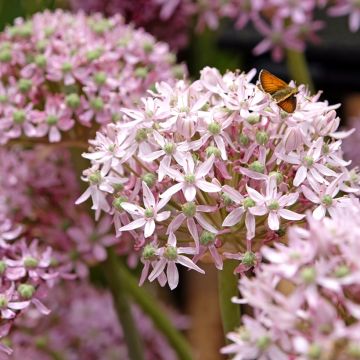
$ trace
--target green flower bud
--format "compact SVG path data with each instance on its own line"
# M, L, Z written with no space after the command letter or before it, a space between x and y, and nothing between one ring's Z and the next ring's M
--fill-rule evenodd
M67 94L65 101L67 106L73 109L74 109L78 108L81 102L80 99L79 95L75 93L73 93L68 95Z
M121 196L116 198L115 198L112 203L113 207L117 210L121 212L122 210L123 212L122 203L127 201L127 198L123 196Z
M209 158L212 154L213 155L218 158L222 157L221 156L221 152L218 148L213 146L210 146L206 148L206 154Z
M250 267L256 265L256 261L257 259L255 253L254 253L250 251L246 251L244 255L241 262L243 264Z
M255 206L256 204L254 200L249 197L245 198L243 201L243 205L245 209L247 209Z
M276 177L276 183L279 184L283 182L283 176L280 172L276 171L271 171L269 175L271 176L269 177L274 176Z
M149 54L153 51L154 47L152 43L150 42L144 42L143 47L144 52L148 54Z
M36 268L38 265L38 260L30 256L29 256L24 259L24 266L27 268Z
M147 208L146 210L145 208L144 216L147 218L152 218L154 215L154 210L151 208Z
M187 183L192 184L194 183L196 179L194 174L188 174L184 176L184 178Z
M173 154L176 148L175 144L173 143L166 143L163 149L167 155L169 155Z
M260 115L258 114L252 113L254 114L249 115L246 120L250 125L252 125L257 124L260 120Z
M335 274L336 277L341 278L346 276L350 274L350 270L348 266L346 265L339 265L335 270L334 274Z
M208 231L204 230L201 235L200 238L200 244L206 246L210 245L214 243L216 238L216 235Z
M139 143L146 140L148 136L147 130L145 129L138 129L135 136L135 140Z
M213 122L208 125L208 131L213 135L219 135L221 131L221 126L217 122Z
M95 111L99 111L103 110L104 106L104 103L101 97L97 97L90 100L90 104L91 108Z
M278 202L274 200L275 201L273 201L267 206L269 210L278 210L279 208L280 207Z
M271 338L267 336L262 336L258 338L256 342L257 347L261 350L264 351L271 345Z
M152 187L156 182L157 176L155 174L151 173L146 173L146 174L142 176L142 180L149 186L147 187Z
M314 159L312 157L308 156L304 156L303 161L304 165L308 167L311 167L313 165L314 161Z
M103 19L95 22L95 21L90 24L91 29L96 33L100 35L103 34L108 31L111 27L111 22L105 19Z
M141 78L146 78L148 74L148 69L145 67L139 67L135 69L135 76Z
M24 93L28 92L31 88L32 84L32 81L29 79L20 79L18 82L18 87L19 91L20 91Z
M12 53L11 49L1 49L0 52L0 62L5 63L7 63L11 61L12 59Z
M51 126L52 125L53 125L57 124L58 120L58 117L54 115L49 115L46 119L47 124Z
M21 297L25 299L31 299L35 292L35 288L33 285L29 284L20 284L17 289Z
M269 139L269 135L264 131L258 131L256 134L256 140L259 145L265 145L267 143Z
M61 68L63 73L69 73L73 68L72 64L69 62L65 62L63 63Z
M242 146L246 147L248 146L250 142L250 138L246 135L244 134L240 134L239 137L239 142Z
M326 195L324 196L323 196L322 200L322 204L326 206L331 206L333 201L332 197L330 195Z
M13 120L15 124L19 124L19 125L24 123L26 119L26 114L24 110L17 110L13 112Z
M90 181L91 185L95 185L100 183L102 179L102 178L101 174L99 170L97 170L87 177L89 178L89 183Z
M38 51L44 51L46 49L48 42L47 40L43 39L41 40L36 43L36 47Z
M101 85L105 84L107 77L106 78L106 73L104 72L96 72L98 73L94 74L94 80L97 85Z
M6 269L7 266L5 262L0 260L0 275L4 273Z
M183 214L188 217L193 217L195 215L196 211L196 206L195 202L187 202L181 206Z
M260 162L259 161L255 161L253 162L249 165L249 169L256 172L260 173L264 173L265 169L264 165Z
M155 260L156 256L156 249L153 245L149 244L146 244L144 248L142 254L143 259L146 260Z
M310 284L314 282L316 279L316 272L315 268L311 267L305 267L301 272L301 276L303 280L306 284Z
M312 359L320 359L322 354L322 350L319 344L314 343L309 346L309 347L307 355Z
M7 103L8 99L9 98L5 95L0 95L0 103L3 104Z
M164 253L164 257L167 259L171 261L175 261L177 258L177 248L172 246L171 246L168 245L165 250Z
M35 57L34 62L38 67L43 68L46 66L47 62L47 60L45 56L41 54Z
M100 58L103 53L103 49L101 48L96 48L98 49L91 50L87 52L86 57L88 61L94 61Z
M229 205L233 204L233 202L230 196L225 193L222 193L221 196L226 207L227 206L231 206Z
M0 294L0 309L2 309L6 308L8 304L8 300L7 299L4 295Z

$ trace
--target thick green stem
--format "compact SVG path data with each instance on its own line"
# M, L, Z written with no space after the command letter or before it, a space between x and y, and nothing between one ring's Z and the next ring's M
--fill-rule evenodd
M120 322L123 329L124 338L127 345L130 360L144 360L144 355L142 342L133 318L131 308L128 297L126 283L128 282L128 278L124 276L124 272L119 271L118 260L116 255L112 249L109 249L107 260L102 264L107 281L107 282L112 294L115 308Z
M124 279L123 286L126 292L133 297L135 301L152 320L156 327L162 332L177 354L179 360L192 360L191 350L187 342L180 332L175 328L162 309L157 306L157 301L146 291L138 285L137 281L122 263L118 261L116 264L116 272L120 274L119 278Z
M222 319L223 329L225 335L229 332L233 330L240 325L240 308L238 304L235 304L231 301L232 297L239 295L238 288L238 277L234 274L234 270L238 263L233 260L225 260L223 270L218 272L218 283L219 299L221 315Z
M303 84L307 85L309 89L312 93L315 91L307 63L305 55L303 52L299 52L291 49L287 49L286 58L287 56L287 66L291 79L295 80L299 84Z

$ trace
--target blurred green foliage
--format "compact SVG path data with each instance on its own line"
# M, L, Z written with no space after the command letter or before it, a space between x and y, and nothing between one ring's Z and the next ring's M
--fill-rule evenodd
M40 11L47 9L53 9L62 5L63 1L51 0L0 0L0 31L4 29L5 26L12 23L15 18L20 17L26 17Z

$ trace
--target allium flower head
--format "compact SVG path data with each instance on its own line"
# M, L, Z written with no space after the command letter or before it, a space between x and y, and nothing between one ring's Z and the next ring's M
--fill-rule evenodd
M14 25L7 27L0 35L0 72L1 76L0 139L1 143L22 137L47 137L50 142L57 142L64 138L68 140L78 139L84 130L80 126L89 127L118 121L120 106L133 107L141 95L157 81L173 79L176 73L185 70L180 66L174 66L175 57L169 52L168 44L157 43L153 37L142 30L135 30L126 24L120 15L107 19L98 14L87 17L84 13L72 14L58 10L53 13L47 12L35 14L30 20L16 19Z
M260 354L265 359L314 359L318 358L355 359L359 356L360 300L359 294L360 272L358 258L360 251L358 239L360 231L360 205L358 199L354 199L346 208L334 209L332 216L319 220L308 214L306 228L294 226L289 229L287 244L279 243L272 247L263 247L261 251L267 262L257 269L253 278L241 278L239 287L242 297L239 302L248 304L253 310L253 317L243 317L243 325L239 330L229 333L228 337L233 343L223 348L222 353L234 354L234 359L253 359L255 354ZM259 341L260 336L265 336L266 340Z
M143 250L141 259L145 266L140 283L148 276L151 281L157 278L163 286L166 282L164 270L167 265L167 277L171 289L177 284L176 263L195 269L194 264L186 256L193 256L195 263L208 254L220 270L224 256L240 260L239 273L258 265L261 258L258 252L263 243L278 240L288 225L305 219L305 209L313 209L319 218L328 213L332 216L349 202L356 187L349 186L350 176L341 157L341 134L335 134L339 121L332 105L318 100L318 95L310 96L303 85L299 87L296 112L290 114L283 112L270 97L251 81L254 71L248 74L227 72L223 77L216 69L206 68L201 72L200 79L192 83L181 80L172 87L166 83L158 83L148 98L144 98L137 109L122 108L122 121L109 125L91 143L90 152L84 154L92 163L91 168L84 171L84 179L89 182L89 187L77 202L82 202L91 196L97 217L103 211L112 214L119 240L132 238L137 251ZM112 144L112 154L103 149ZM319 124L319 118L324 119L324 126Z

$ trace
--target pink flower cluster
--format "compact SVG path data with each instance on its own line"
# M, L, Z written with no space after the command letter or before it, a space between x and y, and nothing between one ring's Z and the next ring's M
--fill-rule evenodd
M240 302L248 304L253 309L253 316L244 315L243 326L233 332L229 333L228 337L233 343L223 348L222 353L233 354L236 360L267 359L272 360L305 359L336 359L343 360L358 359L360 354L360 268L358 259L360 251L359 235L360 231L360 206L357 198L346 209L338 209L329 217L318 220L309 214L307 218L308 228L294 226L289 229L287 244L278 243L273 247L263 247L261 253L268 262L259 268L252 279L244 277L240 280L240 291L243 298Z
M40 245L38 240L30 238L25 232L23 226L13 223L1 207L0 216L0 326L0 340L7 335L14 320L23 310L33 306L40 312L47 315L50 311L45 307L41 301L48 289L59 275L57 267L53 262L52 251L50 247ZM12 350L0 342L0 353L4 352L10 354ZM0 206L3 207L4 197L0 196Z
M56 358L67 360L76 359L96 360L101 359L118 359L125 360L129 359L122 329L117 320L117 315L113 309L112 299L108 292L98 290L86 281L64 283L53 290L46 301L53 311L48 317L40 317L35 314L28 313L16 321L11 338L11 345L14 350L13 359L27 359L50 360ZM135 305L132 309L144 345L145 357L149 360L175 360L176 356L164 337L155 327L152 321ZM178 328L184 328L187 323L186 319L170 311L169 316Z
M349 16L349 26L351 31L356 32L360 26L360 6L356 0L240 0L149 0L136 1L128 0L108 0L104 1L94 0L90 1L78 0L71 0L74 10L83 9L88 12L98 11L107 14L119 13L139 27L143 27L159 39L168 42L174 49L178 49L186 45L189 32L189 25L191 21L191 16L195 18L196 25L198 31L203 31L206 27L214 30L218 28L221 20L225 18L234 21L235 29L243 29L247 24L251 23L264 39L254 48L254 54L258 55L270 50L275 61L282 60L284 49L304 50L306 41L319 42L317 32L325 26L324 22L317 19L317 12L325 8L330 16Z
M0 150L0 227L0 310L1 314L0 327L0 338L7 334L16 317L25 310L30 313L34 304L42 313L47 314L49 310L41 304L42 299L53 292L54 285L58 286L61 279L72 279L76 276L84 278L88 275L89 267L105 259L106 255L105 247L114 244L118 241L113 234L109 233L112 225L110 216L104 216L97 225L89 216L84 209L74 207L74 201L79 192L74 169L71 164L70 152L38 145L29 151L18 147L4 148ZM120 252L126 253L129 247L123 242ZM10 353L10 349L3 347L0 349Z
M223 76L214 68L204 68L200 79L190 84L180 80L174 87L164 82L158 84L150 96L143 99L138 109L121 108L122 120L97 133L96 139L90 141L91 151L82 155L91 160L92 166L84 172L83 180L90 185L76 203L81 203L91 197L97 219L103 211L113 216L116 234L120 241L133 239L134 249L142 252L141 260L144 266L140 282L158 280L162 286L168 283L172 290L178 283L177 263L203 273L196 263L201 258L211 258L218 269L222 269L224 257L239 259L238 272L246 271L260 261L257 252L263 243L278 239L289 224L302 220L306 209L313 209L314 217L321 220L327 213L331 216L339 209L351 204L351 197L360 190L346 167L349 163L342 159L340 139L347 134L336 132L340 121L334 110L338 107L319 100L319 95L310 96L303 85L297 97L297 110L292 114L284 113L271 98L250 81L256 71L247 74L228 72Z
M24 137L37 138L48 137L50 142L58 142L63 138L73 141L83 138L85 132L91 132L90 127L117 121L120 107L125 106L131 107L145 91L157 81L173 79L175 72L182 78L184 67L174 65L175 57L169 51L168 45L164 43L156 43L153 37L141 30L136 30L125 24L121 15L106 19L99 14L92 16L87 16L81 13L75 15L58 10L54 13L48 12L35 14L30 20L18 19L0 35L0 74L2 80L0 84L0 143Z
M143 28L158 39L169 44L172 49L177 50L184 48L187 44L191 21L191 16L195 12L196 6L191 1L175 0L136 0L138 1L126 0L70 0L71 8L77 11L82 9L88 13L100 12L107 15L121 14L127 23L133 23L136 27Z

